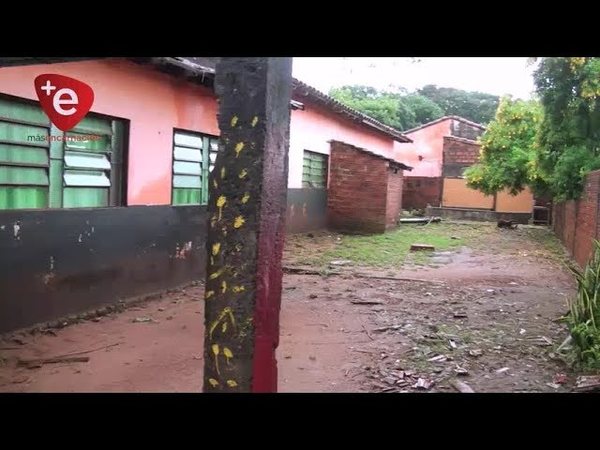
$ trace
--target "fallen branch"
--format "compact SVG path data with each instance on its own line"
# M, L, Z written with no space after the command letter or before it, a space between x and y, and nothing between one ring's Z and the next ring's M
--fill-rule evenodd
M373 341L374 339L364 325L361 325L363 329L369 338L370 339Z
M375 279L389 280L394 281L417 282L436 284L446 284L442 281L420 279L416 278L411 278L371 275L358 272L345 273L339 272L326 272L313 269L290 267L284 266L282 269L284 273L311 275L351 275L358 278Z
M70 357L68 356L80 355L95 352L100 350L107 349L121 344L124 342L120 342L116 343L104 346L89 350L85 351L74 352L58 356L55 358Z
M600 376L581 376L577 379L575 387L575 391L582 392L593 391L600 390Z
M34 368L43 366L45 364L65 363L82 362L88 362L90 358L81 356L75 356L73 357L63 357L47 358L26 360L22 359L18 359L18 366L24 366L30 368Z
M382 332L390 330L397 330L403 327L401 326L403 325L396 325L392 326L389 326L377 328L372 331L378 332Z
M385 303L381 301L365 301L355 300L351 300L352 305L353 304L362 305L381 305Z

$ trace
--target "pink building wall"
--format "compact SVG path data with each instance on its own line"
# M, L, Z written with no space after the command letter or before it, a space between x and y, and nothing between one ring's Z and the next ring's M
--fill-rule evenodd
M33 82L37 75L45 73L56 73L75 78L89 84L94 91L95 99L91 111L130 120L128 164L127 205L171 204L172 149L173 127L215 135L220 135L216 118L217 104L211 90L159 72L148 66L142 66L126 60L104 60L0 68L0 93L37 100Z
M443 137L450 135L452 119L450 118L441 122L416 130L411 133L405 133L405 135L414 141L411 143L394 143L394 158L412 167L414 170L405 172L406 177L442 177L443 151ZM422 156L422 160L419 160L419 156Z
M305 102L305 110L293 110L291 120L289 159L289 169L288 188L302 188L302 163L304 150L326 154L330 154L330 140L335 140L350 144L392 158L394 154L394 141L392 137L388 137L376 131L372 131L365 126L360 126L321 107L314 105L301 97L294 97L297 101Z
M122 59L107 59L64 63L0 68L0 93L37 100L33 82L36 76L45 73L56 73L75 78L88 84L94 89L95 99L91 111L130 121L128 155L127 205L158 205L171 203L172 151L173 127L219 136L217 120L218 104L211 90L160 72L150 66L141 65ZM293 110L291 119L288 188L302 188L303 150L329 154L329 140L337 140L390 157L394 156L395 140L379 132L357 124L301 97L294 97L305 104L305 110Z

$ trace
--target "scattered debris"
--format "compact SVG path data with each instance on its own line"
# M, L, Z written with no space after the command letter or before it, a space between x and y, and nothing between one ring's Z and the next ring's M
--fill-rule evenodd
M520 329L519 334L522 335L526 333L526 330L524 329Z
M454 380L449 383L455 388L455 389L462 393L475 393L475 391L466 383L459 380Z
M482 356L483 352L482 350L478 349L472 349L474 350L469 350L469 355L473 357L478 357Z
M510 370L509 367L504 367L495 371L497 372L495 373L501 374L499 373L504 373Z
M454 318L466 318L468 317L466 313L464 312L454 312L453 315Z
M314 294L310 294L309 297L309 298L313 299L318 298L318 295L313 293Z
M293 357L290 355L285 355L284 358L286 359L290 359Z
M458 365L457 364L454 370L455 373L460 376L465 376L469 375L469 374L468 370Z
M351 265L353 262L350 260L333 260L335 261L330 261L329 265L334 266L344 266Z
M493 289L486 289L486 292L489 293L495 293L495 290Z
M434 251L435 249L436 248L432 245L426 244L422 244L414 243L416 244L411 244L410 249L410 251Z
M161 312L165 311L165 308L164 307L160 307L159 306L158 311Z
M554 389L558 389L560 388L560 384L554 383L546 383L546 385Z
M10 341L15 343L19 345L24 345L27 343L20 338L14 337L10 339Z
M458 347L455 341L453 340L449 340L449 344L452 349L456 349Z
M462 239L459 237L455 236L451 236L451 239L456 240Z
M569 335L561 344L557 349L558 353L559 352L564 348L565 348L569 347L572 342L573 339L571 335Z
M309 355L309 359L312 361L316 361L316 357L311 355L310 357Z
M558 384L563 384L567 383L568 378L566 374L560 373L559 373L555 375L553 379L553 383Z
M578 377L577 382L576 380L575 390L580 392L593 391L600 390L600 375L595 376L582 376Z
M132 320L133 323L146 323L153 322L155 321L151 318L147 317L139 317Z
M443 362L448 360L448 357L444 355L439 355L428 359L427 361L432 362Z
M426 390L430 389L434 382L430 380L427 380L423 378L418 378L417 382L413 385L413 388L421 389Z

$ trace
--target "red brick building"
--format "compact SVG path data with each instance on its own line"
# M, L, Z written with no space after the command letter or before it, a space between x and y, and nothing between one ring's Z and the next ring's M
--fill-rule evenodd
M330 228L347 232L370 233L380 233L396 226L402 205L403 170L412 170L409 166L389 158L373 153L368 150L337 141L331 141L330 166L330 175L328 199L328 224Z

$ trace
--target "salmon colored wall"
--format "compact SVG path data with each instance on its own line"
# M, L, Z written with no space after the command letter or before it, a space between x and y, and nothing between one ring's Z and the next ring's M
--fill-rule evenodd
M152 204L171 204L172 142L173 128L180 128L215 135L220 135L216 117L218 105L211 90L156 71L147 66L139 65L126 60L103 60L0 68L0 93L37 100L33 82L37 75L45 73L56 73L75 78L89 84L94 91L95 99L91 111L130 120L129 155L129 168L127 186L127 200L129 205Z
M387 137L378 132L371 131L365 126L359 126L346 119L334 114L319 106L314 105L302 97L294 98L305 104L305 110L293 110L291 117L288 188L302 188L302 180L303 151L307 150L330 155L330 145L328 141L335 140L350 144L392 158L394 154L394 141L391 137Z
M451 118L438 123L404 135L413 140L413 143L403 143L395 142L394 149L395 159L396 159L414 168L412 171L406 171L404 175L407 177L439 177L442 175L443 153L443 137L450 134ZM419 161L418 155L423 156L423 160Z
M496 199L496 211L501 212L528 213L533 212L534 198L533 194L529 188L526 188L515 196L510 195L508 191L498 192Z
M444 178L442 202L442 207L468 208L481 209L492 209L494 206L494 196L487 196L476 190L466 187L466 180L461 178Z

